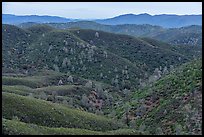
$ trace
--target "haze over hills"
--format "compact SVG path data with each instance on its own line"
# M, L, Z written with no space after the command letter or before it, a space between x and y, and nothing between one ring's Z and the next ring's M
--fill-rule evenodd
M57 23L65 23L71 21L71 19L63 18L64 17L52 16L46 16L30 15L21 16L9 14L3 14L2 17L2 22L6 24L16 24L28 22L44 23L54 22Z
M186 26L193 25L202 25L202 15L167 15L169 14L153 15L153 16L146 13L144 14L137 14L139 15L131 14L127 14L118 16L113 18L100 20L94 20L97 22L103 24L111 25L128 24L147 24L161 26L167 28L174 28Z
M107 19L95 19L91 20L102 24L112 25L127 24L147 24L161 26L165 28L175 28L187 26L192 25L202 25L202 15L170 15L166 14L156 15L153 16L145 13L146 14L137 14L139 15L131 14L126 14ZM18 16L7 14L3 14L2 17L3 23L8 24L18 24L27 22L46 23L63 23L73 21L78 21L75 19L69 19L60 17L52 16L38 16L34 15L30 16Z

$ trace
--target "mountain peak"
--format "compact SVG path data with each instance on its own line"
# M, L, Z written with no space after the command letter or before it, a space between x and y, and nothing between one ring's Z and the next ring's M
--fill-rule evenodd
M146 13L141 13L143 14L139 14L137 15L144 16L152 16L150 14Z
M125 14L117 16L114 18L119 17L130 17L143 16L152 16L146 13L139 14L135 14L129 13L130 14Z

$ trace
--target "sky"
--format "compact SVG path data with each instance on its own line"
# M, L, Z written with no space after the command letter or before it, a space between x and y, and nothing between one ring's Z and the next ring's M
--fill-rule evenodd
M109 18L124 14L138 14L147 13L151 15L166 14L188 15L197 14L195 15L202 14L202 2L2 2L2 12L3 14L26 15L43 15L58 16L67 18L82 19L98 19Z

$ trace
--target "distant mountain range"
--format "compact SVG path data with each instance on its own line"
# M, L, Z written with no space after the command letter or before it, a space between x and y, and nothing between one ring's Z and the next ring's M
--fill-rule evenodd
M18 24L28 22L43 23L54 23L52 22L59 23L65 23L71 21L75 21L70 19L69 19L56 16L44 16L32 15L18 16L10 14L3 14L2 17L2 22L5 24Z
M161 26L167 28L174 28L192 25L202 25L202 15L166 15L168 14L154 15L154 16L144 13L146 14L137 14L139 15L131 14L126 14L118 16L112 18L104 19L96 19L91 21L93 21L102 24L110 25L129 24L145 24L156 25ZM2 17L2 22L5 24L18 24L27 22L46 23L64 23L74 21L79 21L79 19L71 19L55 16L44 16L32 15L18 16L10 14L3 14Z
M166 14L156 15L153 16L145 13L146 14L141 14L137 15L133 14L128 14L117 16L113 18L106 19L100 20L96 20L96 22L103 24L111 25L128 24L145 24L156 25L161 26L167 28L174 28L186 26L193 25L201 25L202 23L202 15L170 15Z

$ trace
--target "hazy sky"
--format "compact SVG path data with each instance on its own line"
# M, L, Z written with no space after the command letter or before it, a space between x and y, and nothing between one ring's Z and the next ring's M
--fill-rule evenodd
M69 18L75 18L75 19L79 18L83 19L104 18L108 18L124 14L130 14L128 13L136 14L147 13L152 15L159 14L174 14L181 15L198 14L202 14L202 3L200 2L3 2L2 5L2 10L3 14L27 15L44 15L59 16Z

